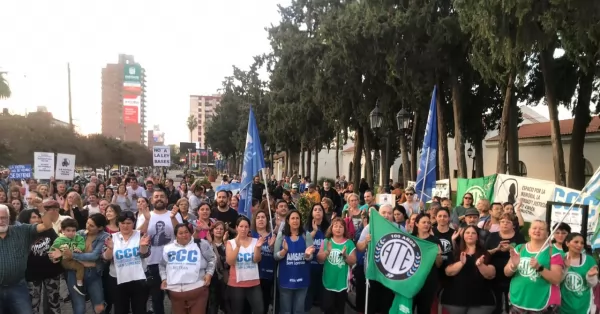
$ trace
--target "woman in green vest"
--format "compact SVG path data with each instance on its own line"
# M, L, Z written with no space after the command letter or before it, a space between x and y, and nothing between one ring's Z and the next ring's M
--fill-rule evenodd
M322 309L325 314L343 314L346 306L345 303L347 298L348 278L351 266L356 263L356 258L355 245L352 240L347 238L346 224L342 218L334 218L327 232L323 243L317 256L318 262L324 263L322 283L325 289L322 304Z
M569 314L573 313L582 314L588 314L592 313L593 299L592 289L598 282L598 267L593 257L587 254L583 251L584 245L584 239L582 235L578 233L570 233L565 240L567 251L565 262L566 273L561 284L561 295L562 301L560 311L561 314Z
M548 236L548 225L544 221L538 220L532 222L529 231L530 242L518 245L510 251L510 258L503 271L507 277L512 277L509 290L509 299L511 303L510 314L526 313L528 314L537 313L549 314L558 313L561 303L560 286L563 276L563 269L564 265L562 252L546 244Z

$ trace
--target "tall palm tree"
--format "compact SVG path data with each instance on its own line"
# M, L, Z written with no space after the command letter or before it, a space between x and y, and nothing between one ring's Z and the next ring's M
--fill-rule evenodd
M190 142L192 142L192 137L193 131L197 128L198 124L197 118L193 115L190 115L187 119L187 126L190 132Z
M5 99L10 97L11 96L11 92L9 84L7 80L4 76L4 74L7 72L0 72L0 99Z

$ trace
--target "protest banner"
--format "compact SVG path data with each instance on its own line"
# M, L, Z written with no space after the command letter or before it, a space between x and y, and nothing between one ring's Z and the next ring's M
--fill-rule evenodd
M32 177L32 168L31 164L28 164L24 165L10 165L9 168L10 172L9 177L9 179L14 180L19 180L28 179Z
M600 204L600 200L584 192L578 200L577 198L580 193L580 191L557 185L555 187L553 201L571 204L573 203L581 205L589 205L588 222L588 232L592 234L597 225L598 219L598 213ZM581 232L582 213L581 209L577 207L573 207L567 216L565 217L570 206L564 206L554 205L552 211L551 220L553 225L559 222L564 218L563 222L567 223L571 228L571 232Z
M450 180L448 179L444 179L440 180L437 180L436 183L435 187L432 191L432 196L436 198L436 196L441 198L445 197L446 198L450 198Z
M479 200L482 199L492 200L494 193L494 185L496 181L496 174L488 176L477 178L468 179L462 178L457 178L457 198L455 201L455 206L461 205L463 200L464 194L469 193L473 195L473 204L476 205Z
M546 206L547 201L553 200L553 197L556 184L553 182L516 176L502 174L498 174L494 187L494 202L508 202L514 204L521 201L521 212L525 221L530 222L536 220L545 220Z
M54 176L55 172L54 165L55 167L54 161L54 157L55 157L54 153L42 152L34 152L34 179L45 179L47 180Z

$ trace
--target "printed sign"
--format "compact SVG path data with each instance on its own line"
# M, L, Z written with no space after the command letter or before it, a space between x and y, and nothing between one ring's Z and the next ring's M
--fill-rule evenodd
M10 165L9 168L10 172L9 177L9 179L13 180L17 180L28 179L32 177L32 166L29 164L25 165Z
M170 147L166 146L156 146L154 147L153 148L153 166L158 167L160 166L169 167L171 164Z
M58 153L56 161L56 172L54 176L56 180L73 180L75 176L75 161L76 155Z
M494 187L494 202L504 202L515 203L518 201L522 202L521 210L524 220L530 222L534 220L545 220L546 205L547 201L552 200L555 188L555 183L548 181L508 175L502 174L498 174Z
M582 194L578 200L578 198L580 191L557 185L556 184L555 188L553 201L571 204L575 202L580 205L589 205L588 226L588 233L593 233L596 227L598 220L598 215L600 200L586 193ZM566 217L565 216L570 206L564 206L554 205L552 211L552 226L560 221L564 218L563 222L567 223L571 228L571 232L581 232L582 210L578 207L573 207Z
M34 179L43 179L48 180L53 177L55 172L54 169L54 153L42 152L34 152Z
M450 180L448 179L445 179L441 180L437 180L436 183L435 187L432 191L432 197L437 197L435 196L442 198L447 197L445 198L450 198Z
M377 204L381 205L388 204L392 206L393 208L396 204L395 203L395 194L378 194L377 197Z

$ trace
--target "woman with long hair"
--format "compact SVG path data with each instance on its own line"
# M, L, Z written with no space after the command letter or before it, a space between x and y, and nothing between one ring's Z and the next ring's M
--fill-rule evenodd
M331 222L333 218L335 218L337 213L335 211L332 200L331 199L327 197L323 197L321 200L321 205L323 209L325 217L325 219L329 222Z
M503 270L510 258L510 250L517 245L525 243L525 238L518 232L514 229L514 216L506 212L500 216L500 225L499 232L491 233L486 240L485 247L488 251L490 255L490 264L494 265L496 269L496 275L494 279L492 288L495 294L496 306L493 314L499 314L503 313L504 309L509 310L509 299L508 295L510 283L510 278L505 275Z
M224 223L220 221L216 221L212 226L210 232L211 243L216 257L214 280L211 280L210 289L208 314L218 314L219 310L225 313L231 313L230 306L227 295L227 285L229 278L229 266L226 262L226 248L224 243L228 240L227 234Z
M490 264L490 256L479 240L479 231L477 227L472 225L466 227L460 240L459 247L455 250L451 264L446 267L445 273L449 278L447 285L442 294L441 301L445 310L450 314L476 313L479 314L490 314L494 311L495 305L495 300L491 280L495 277L496 271L495 267Z
M406 211L402 205L398 204L397 203L393 210L394 222L400 226L404 227L406 226L406 222L408 219L408 215L407 217Z
M238 211L239 203L239 199L237 195L232 195L230 199L230 207L237 211Z
M516 203L518 204L513 205L512 203L508 202L504 202L502 205L505 213L509 213L514 217L513 224L515 228L518 231L522 225L523 227L525 222L520 209L521 205L521 202Z
M122 210L130 210L132 204L130 203L132 202L128 196L127 188L126 185L121 183L118 187L116 192L113 197L112 202L112 203L117 204L121 207Z
M12 202L12 200L17 199L21 201L22 203L23 199L23 196L22 196L20 187L16 185L14 185L9 188L8 198L8 202Z
M279 261L278 278L278 283L280 299L280 312L285 313L296 314L305 313L305 304L307 291L310 284L310 262L313 258L315 250L310 232L305 231L302 222L301 214L297 211L290 211L286 216L283 231L278 234L275 244L275 251L277 252L274 256L275 260Z
M142 235L141 231L135 230L136 219L134 212L126 211L120 214L118 218L119 227L119 231L106 241L106 246L107 250L103 253L103 257L106 261L110 261L109 272L110 279L104 282L109 284L104 287L105 294L112 294L112 299L114 303L115 314L128 314L131 307L131 314L145 314L149 291L146 282L146 259L150 254L150 238L146 235ZM140 209L140 211L146 218L145 222L146 228L149 221L150 213L148 209Z
M63 208L59 211L60 215L68 216L76 220L80 230L84 229L86 225L88 218L88 214L83 208L82 200L80 196L77 192L72 191L67 194L67 197L63 205Z
M418 214L414 213L409 216L408 221L407 221L405 226L406 230L408 233L412 233L414 229L415 223L416 217L417 219Z
M105 298L106 308L106 313L110 313L114 303L115 303L115 293L116 279L114 270L113 268L111 276L111 263L105 263L102 275L103 285ZM110 235L112 235L119 232L119 218L122 212L120 206L116 204L108 204L104 213L104 215L107 221L107 225L105 226L104 231ZM102 200L101 202L106 202L106 200Z
M584 249L585 242L583 236L578 233L570 233L566 238L565 243L567 250L565 262L566 273L561 284L561 304L560 313L566 314L571 313L592 314L593 301L592 288L598 284L598 267L593 257L587 254Z
M47 257L51 249L51 245L58 236L55 230L51 228L43 232L36 235L36 239L32 244L27 262L27 267L25 276L28 286L32 309L35 314L40 313L40 307L42 303L42 296L45 295L48 302L48 309L51 314L61 314L60 291L60 279L61 275L64 271L60 263L55 263ZM36 224L42 222L42 216L37 209L31 209L23 212L19 217L19 222L23 224ZM19 200L13 198L13 202Z
M466 226L465 219L465 214L468 209L474 207L473 203L474 199L473 194L468 192L463 195L463 198L461 204L455 207L453 211L452 210L451 221L454 229L458 230L458 228Z
M308 218L305 225L305 230L310 233L315 251L318 252L322 245L330 225L329 221L325 217L325 210L321 204L322 203L317 203L312 206L312 210L308 214ZM313 258L310 265L310 285L307 291L305 309L308 313L314 305L320 305L322 300L323 287L323 283L322 279L323 275L323 263L318 261L316 258Z
M13 207L17 213L19 213L24 209L23 205L23 201L22 200L18 198L13 198L15 199L10 200L10 203Z
M96 189L96 193L99 198L105 198L106 192L106 187L105 183L100 182L97 186Z
M511 306L510 313L558 313L561 302L560 290L559 286L563 278L564 265L563 256L553 245L546 245L546 241L549 231L545 221L537 220L531 223L529 230L530 241L510 249L510 258L503 271L507 277L511 277L509 292Z
M440 283L438 292L434 301L434 306L438 304L439 299L438 296L440 291L446 288L448 280L445 269L452 260L453 246L453 242L452 237L455 232L455 230L450 227L450 212L448 207L440 207L436 213L436 225L432 227L433 231L433 235L439 239L441 245L440 246L442 250L442 265L439 269L439 283Z
M104 214L107 220L107 225L105 229L106 233L112 234L117 233L119 230L119 224L118 220L122 211L119 205L115 204L111 204L109 205L108 205Z
M431 310L439 284L439 279L438 268L442 266L443 261L442 256L441 244L438 238L431 234L431 221L429 215L422 213L416 216L412 233L412 235L424 240L431 242L438 245L438 249L439 251L434 264L423 286L418 294L413 298L413 311L418 314L429 314Z
M210 241L210 229L212 225L216 220L210 217L211 213L211 209L210 204L205 202L201 202L199 207L197 210L198 216L197 221L193 222L196 224L196 230L195 239L206 239ZM188 201L185 199L180 199L180 201L184 202Z
M111 187L107 187L105 191L105 196L104 198L110 202L108 203L112 202L114 195L114 191Z
M276 238L271 231L271 227L269 221L269 217L267 212L260 210L254 214L251 226L252 237L258 239L261 237L266 238L261 249L261 260L259 263L259 273L262 292L264 313L267 313L272 300L273 293L272 292L274 275L275 263L273 256L273 249Z
M179 191L182 198L186 198L186 199L190 196L191 192L190 190L189 192L188 186L186 182L182 181L179 186Z
M342 218L334 218L330 226L327 231L323 244L320 248L317 258L320 263L324 263L322 282L324 292L322 300L322 309L325 314L344 314L346 305L348 282L351 267L356 263L356 247L352 240L347 238L346 225Z
M258 264L261 260L262 256L261 252L262 246L266 240L263 236L257 239L248 236L250 231L250 221L245 216L240 216L237 220L235 225L237 234L236 238L228 241L226 245L226 260L230 267L228 283L228 288L232 311L233 314L240 314L244 313L245 300L249 302L251 309L253 313L264 313L264 309L262 293L260 282L260 276Z
M47 200L52 198L52 195L51 195L49 186L46 184L39 184L36 190L43 195L42 196L43 201Z
M563 222L559 224L555 224L553 227L553 230L556 229L553 235L552 243L553 243L555 249L556 249L564 253L566 250L565 240L567 236L571 233L571 227L567 224Z
M206 313L209 295L209 291L208 287L211 283L215 268L215 257L214 252L210 244L206 240L202 240L197 244L192 237L193 227L190 223L179 223L174 228L176 237L175 241L164 246L163 257L159 265L162 282L160 287L164 290L168 290L174 314L185 314L187 313L202 314Z

